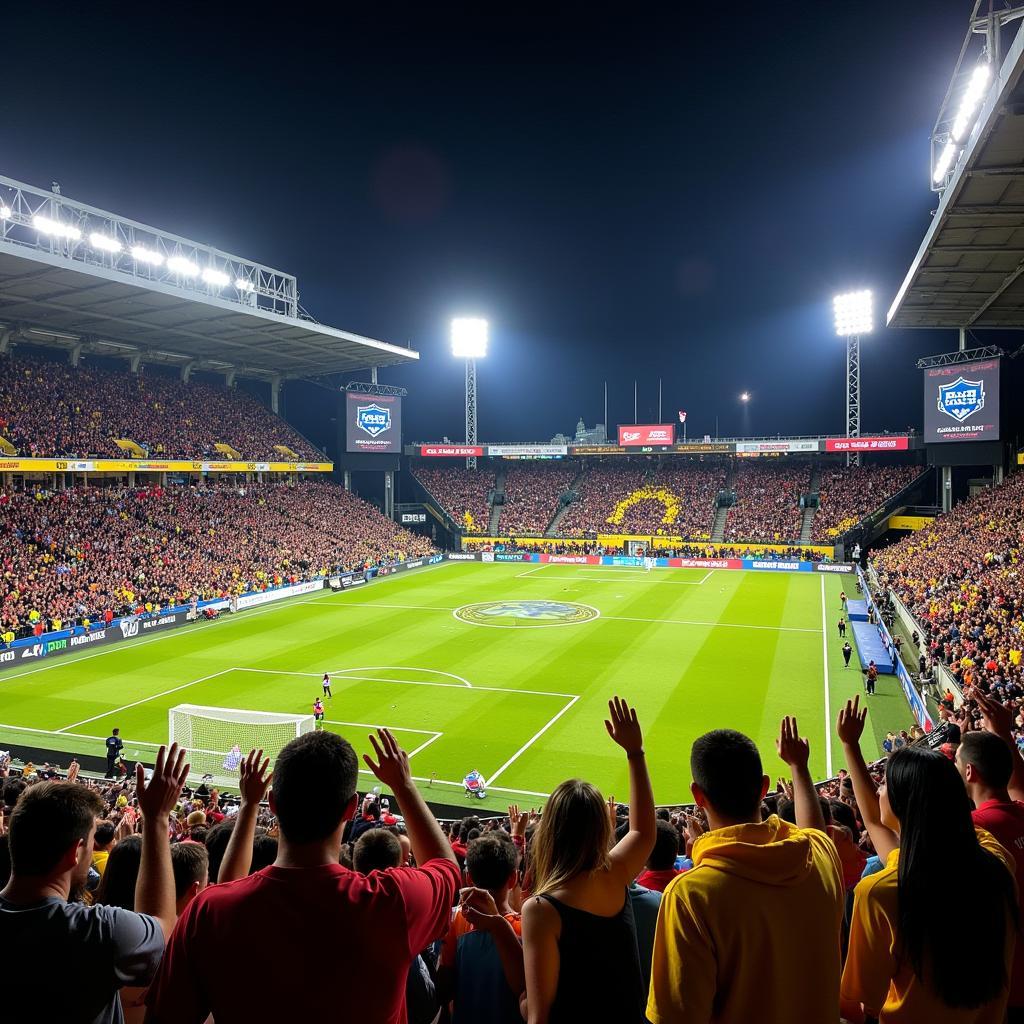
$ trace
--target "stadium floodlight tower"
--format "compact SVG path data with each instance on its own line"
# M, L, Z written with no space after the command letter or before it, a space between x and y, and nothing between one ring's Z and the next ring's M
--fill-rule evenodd
M846 403L847 439L860 437L860 345L861 335L871 333L873 326L873 296L869 289L836 295L833 301L836 334L847 339ZM855 451L847 451L847 465L860 465L860 453Z
M487 353L489 327L487 319L461 317L452 319L450 329L452 355L465 360L465 442L467 446L477 445L477 407L476 360L485 357ZM476 468L476 456L469 456L466 460L467 468Z

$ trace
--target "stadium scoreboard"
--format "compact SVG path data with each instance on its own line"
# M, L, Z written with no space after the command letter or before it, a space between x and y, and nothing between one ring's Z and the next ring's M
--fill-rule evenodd
M402 398L394 395L345 392L346 451L350 453L401 454Z
M924 413L924 439L928 444L972 441L998 441L1000 437L1000 358L991 358L972 362L926 367L923 371Z

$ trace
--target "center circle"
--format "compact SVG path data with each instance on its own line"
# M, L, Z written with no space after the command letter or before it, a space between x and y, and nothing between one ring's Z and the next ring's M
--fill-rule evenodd
M475 625L503 628L521 628L574 625L593 620L600 616L600 612L591 606L572 602L537 600L509 600L466 604L454 610L453 614L457 619Z

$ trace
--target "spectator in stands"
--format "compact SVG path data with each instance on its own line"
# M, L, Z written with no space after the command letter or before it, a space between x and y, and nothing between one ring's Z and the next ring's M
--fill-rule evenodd
M484 534L488 529L490 513L488 496L494 485L494 469L484 466L474 469L455 465L435 466L419 463L413 466L413 474L460 529L467 533Z
M787 1024L836 1020L839 998L840 964L839 935L843 912L843 889L840 865L834 846L824 833L825 824L808 768L809 744L799 737L795 718L782 720L778 754L791 769L797 826L792 826L773 815L764 820L761 808L769 783L753 741L733 730L716 730L697 739L691 751L692 792L699 807L705 810L710 829L692 844L693 869L673 880L663 895L654 952L648 1018L656 1024L713 1020Z
M634 710L618 697L610 702L606 727L613 740L625 750L630 773L629 831L611 850L612 828L608 807L596 787L577 778L560 784L550 796L531 848L532 896L523 907L523 938L526 974L526 1018L529 1023L611 1019L622 1024L644 1021L643 989L631 905L626 889L646 862L655 840L655 812L643 746L643 735ZM613 979L614 985L595 984L595 979Z
M867 711L859 709L859 698L841 710L836 728L850 771L858 806L874 847L885 867L856 885L849 949L842 982L842 1013L855 1023L867 1014L881 1021L1002 1022L1006 1007L1018 917L1012 858L987 831L975 831L967 792L951 760L942 753L922 746L906 747L888 758L884 786L877 792L859 749ZM944 931L934 926L935 893L948 886L950 864L962 878L970 878L971 895L957 906L957 927L971 939L958 947L955 967L949 963Z
M656 840L643 872L635 879L638 885L649 890L662 892L679 872L675 865L679 852L679 836L675 827L668 821L658 820L657 825Z
M349 743L325 730L304 734L284 746L275 763L269 803L280 827L279 852L275 864L256 874L208 888L189 905L173 933L160 971L147 997L152 1021L200 1022L211 1012L218 1021L270 1019L313 1020L334 1014L339 990L347 994L346 1012L354 1019L396 1022L404 1019L404 988L410 961L446 930L460 877L454 854L411 779L408 757L386 729L370 739L375 754L364 758L372 773L398 797L418 867L395 869L365 877L339 865L342 829L356 810L357 759ZM310 979L307 985L218 985L225 971L250 978ZM328 948L343 953L331 961L332 985L325 988L309 974ZM280 938L275 943L257 939L268 934Z
M188 772L184 751L172 744L170 751L160 748L150 782L146 785L140 765L136 782L142 821L141 863L135 897L138 913L101 905L92 906L68 901L84 884L90 867L97 816L106 810L96 790L70 782L40 782L30 787L20 798L9 823L12 876L0 895L0 942L6 948L62 952L60 984L54 984L53 964L49 956L24 956L19 963L19 989L31 995L34 1020L118 1020L117 991L124 984L147 984L156 969L175 918L174 884L168 835L168 819Z
M115 826L113 822L107 821L102 821L97 824L94 836L94 843L92 859L92 866L101 878L102 876L115 841Z
M521 930L520 915L509 905L509 896L518 883L517 850L510 837L503 832L493 832L474 839L467 849L466 866L472 888L464 890L442 949L439 976L444 1002L453 1002L452 1024L468 1024L485 1020L494 1024L521 1024L520 998L525 990L524 960L520 939Z
M512 463L506 471L504 491L505 502L501 507L499 531L502 535L543 534L558 509L560 496L566 491L578 472L578 464L572 461L560 460L552 463Z
M829 466L822 469L819 493L819 506L813 518L812 537L815 543L833 543L914 480L922 470L920 466L900 463L856 466Z
M801 517L800 498L807 491L810 481L810 465L805 462L764 462L760 460L739 459L733 481L736 503L729 508L724 537L729 541L776 543L796 542L800 538Z

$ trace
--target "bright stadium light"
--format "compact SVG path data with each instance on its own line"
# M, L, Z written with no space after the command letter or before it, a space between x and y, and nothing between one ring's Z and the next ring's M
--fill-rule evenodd
M480 318L455 318L451 320L450 332L452 355L458 358L475 359L485 357L487 353L488 337L488 321Z
M42 233L72 240L77 240L81 238L81 232L78 227L58 221L37 213L33 218L33 226Z
M152 250L140 245L136 245L131 248L131 254L136 261L158 267L164 264L164 257L162 253Z
M167 258L167 265L168 269L175 273L185 277L192 277L196 276L200 273L200 269L196 263L183 256L178 255Z
M5 205L0 205L0 219L8 219L11 217L12 211L10 207Z
M946 176L958 152L958 148L952 140L947 141L936 163L933 175L933 183L937 185L942 183Z
M956 115L951 132L953 139L958 142L963 141L966 136L988 87L991 76L991 68L988 62L983 62L974 69Z
M250 292L254 291L254 286L248 279L241 277L236 277L234 283L236 288L244 292Z
M121 251L122 247L121 243L117 240L99 232L92 232L89 236L89 243L92 248L105 252L116 253Z
M740 401L745 404L749 402L751 397L750 393L744 390L739 396Z
M846 337L869 333L873 330L872 311L873 298L871 290L864 290L847 293L835 296L833 302L836 334L841 337Z
M207 267L203 269L201 274L203 281L216 287L222 287L227 286L230 282L230 278L228 274L214 267Z

